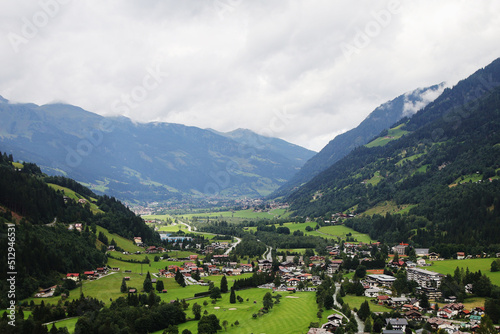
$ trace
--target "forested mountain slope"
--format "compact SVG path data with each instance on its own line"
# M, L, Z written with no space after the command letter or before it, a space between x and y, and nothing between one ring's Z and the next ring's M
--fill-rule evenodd
M62 276L69 272L81 272L94 269L105 264L106 257L97 240L97 235L91 230L94 224L102 226L113 232L130 239L135 236L140 236L148 244L160 244L159 236L147 226L141 218L137 216L116 199L105 196L98 196L74 181L63 177L48 177L41 173L38 166L30 163L18 164L13 162L13 157L0 153L0 234L7 235L9 225L15 228L15 269L8 270L7 252L0 252L0 261L2 268L2 278L7 272L16 271L17 295L19 299L26 298L40 287L46 287L60 283ZM60 190L56 190L47 183L61 186L76 192L82 203L68 197ZM82 232L68 230L69 224L81 223L83 227ZM0 290L5 297L8 283L3 278L0 284ZM8 249L8 238L0 238L0 246L4 250ZM0 309L7 306L0 304Z
M484 243L500 243L500 180L500 59L457 84L453 89L448 89L437 99L410 119L404 119L394 126L404 135L399 139L391 139L376 147L360 147L312 180L288 198L296 214L306 216L329 216L335 212L348 210L361 213L386 201L399 208L408 207L409 214L393 217L376 217L372 219L354 219L350 224L379 240L393 242L408 240L422 246L435 245L439 243L477 245Z
M366 144L383 130L388 128L401 119L412 115L439 96L444 89L444 83L441 84L415 90L401 95L396 98L381 105L369 114L357 127L337 136L332 140L317 154L307 161L297 174L289 181L271 195L273 197L284 196L288 195L296 188L307 182L345 156L353 150L358 147Z

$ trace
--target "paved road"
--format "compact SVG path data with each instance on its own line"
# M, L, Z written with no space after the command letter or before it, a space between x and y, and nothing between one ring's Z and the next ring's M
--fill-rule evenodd
M352 314L353 314L358 326L358 333L363 333L364 327L364 322L358 317L357 313L351 310ZM338 294L340 290L340 284L336 283L335 285L336 289L336 291L333 297L334 299L334 305L340 308L341 306L337 301L336 297ZM339 312L346 318L348 319L346 315L345 316L342 312L338 311Z
M236 243L232 244L232 246L226 250L225 255L229 255L230 251L234 249L241 241L241 239L237 237L233 236L237 241Z

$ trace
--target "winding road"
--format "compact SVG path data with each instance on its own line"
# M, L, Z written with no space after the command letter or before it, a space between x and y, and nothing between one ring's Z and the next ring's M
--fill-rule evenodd
M357 323L358 327L358 333L363 333L364 327L365 326L363 321L359 318L356 312L352 311L351 311ZM336 298L340 290L341 285L339 283L335 283L335 287L336 287L335 293L333 297L334 299L334 305L340 308L343 307L338 303ZM349 320L346 315L345 316L342 312L338 311L341 314L347 319Z

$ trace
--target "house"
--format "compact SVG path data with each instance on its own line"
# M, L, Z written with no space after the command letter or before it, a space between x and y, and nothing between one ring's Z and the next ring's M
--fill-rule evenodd
M404 318L387 318L386 321L386 327L390 324L394 331L395 330L400 330L404 332L408 323L408 321Z
M391 298L387 295L379 295L378 297L377 295L377 300L378 304L382 304L387 303L387 301Z
M70 279L75 281L75 282L79 280L79 273L67 273L66 279Z
M465 253L463 252L458 252L456 253L457 257L457 260L460 260L465 259Z
M415 252L417 257L419 257L428 256L429 254L429 249L427 248L415 248Z
M426 266L426 262L425 259L418 259L417 262L417 266L421 267L422 266Z
M189 255L189 260L192 261L196 261L198 259L198 255L194 255L193 254Z
M393 247L392 248L394 254L405 255L406 253L406 248L410 245L405 243L400 243L400 244Z
M142 246L143 242L142 244L142 237L134 237L134 243L138 246Z
M329 334L332 333L328 330L323 328L310 328L307 334Z
M98 276L96 272L94 271L86 271L83 273L87 278L87 279L91 280L97 277Z
M365 296L372 298L374 298L378 296L381 290L380 288L375 287L373 288L369 288L365 290Z
M338 327L342 326L342 321L343 317L341 315L335 314L331 314L333 315L328 316L328 322L322 325L321 328L325 330L329 333L335 332L335 331Z
M429 253L428 256L429 260L438 260L439 256L440 255L434 252L431 253Z
M422 321L423 318L421 313L415 310L409 310L404 314L407 319L413 320L418 322Z

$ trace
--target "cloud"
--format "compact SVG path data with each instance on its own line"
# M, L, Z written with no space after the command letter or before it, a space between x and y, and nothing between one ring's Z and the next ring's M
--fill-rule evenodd
M0 6L0 62L0 94L13 101L44 103L61 100L104 115L122 114L140 122L155 121L175 122L223 131L245 128L275 136L318 151L336 135L357 125L377 106L407 91L445 81L453 84L500 56L500 46L497 41L500 34L499 2L493 1L458 2L454 1L422 1L416 2L374 1L345 2L292 0L276 3L263 1L223 0L194 2L164 1L105 1L44 0L39 2L3 2ZM33 23L38 31L15 49L7 36L13 33L23 37L23 28L27 21ZM162 75L156 86L148 77L151 68L159 67ZM341 45L353 45L356 51L347 57ZM52 14L44 7L47 3L54 4ZM35 20L47 13L47 23ZM420 106L408 106L408 112ZM390 12L395 3L398 10ZM363 34L369 37L362 42Z

